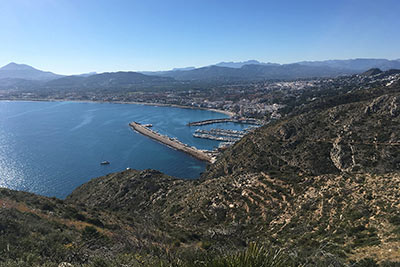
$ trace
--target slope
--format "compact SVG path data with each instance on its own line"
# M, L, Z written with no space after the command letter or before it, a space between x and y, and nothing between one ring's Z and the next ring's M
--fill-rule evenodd
M200 180L182 180L151 170L140 171L130 170L101 177L79 187L64 201L4 189L0 191L1 210L0 223L1 239L2 261L27 261L31 259L38 264L49 261L93 264L98 261L129 264L143 262L151 266L155 257L172 265L180 261L181 266L189 266L204 253L210 255L240 250L253 241L267 244L272 248L277 247L292 255L298 265L340 266L357 262L377 263L395 266L400 262L400 171L399 147L400 93L399 84L368 89L356 89L348 93L320 100L294 110L288 117L250 133L226 152L211 166ZM52 246L34 246L38 242Z
M158 223L160 228L175 236L189 248L199 241L209 244L210 249L239 248L250 241L266 242L296 251L301 260L317 263L328 258L338 264L370 257L379 261L400 261L400 254L396 252L399 245L400 191L399 123L400 116L399 85L387 89L377 88L355 93L363 93L366 97L361 102L355 98L349 103L340 103L332 107L307 112L259 129L247 136L221 156L217 163L211 165L201 181L187 181L166 179L158 172L144 172L140 178L118 174L95 180L77 189L68 197L67 202L90 207L103 206L122 215L131 214L146 218L151 223ZM376 89L381 93L376 97Z

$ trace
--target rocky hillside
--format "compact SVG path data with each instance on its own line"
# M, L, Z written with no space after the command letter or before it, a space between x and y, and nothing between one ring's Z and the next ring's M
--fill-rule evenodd
M128 265L225 266L211 264L210 258L242 250L252 242L266 245L272 251L278 248L289 261L277 266L366 266L398 266L400 258L400 92L398 83L389 86L366 89L360 88L326 99L319 99L307 105L299 107L287 117L250 133L219 157L217 162L209 167L200 180L184 180L167 176L155 170L136 171L130 170L101 177L79 187L65 200L51 199L5 189L0 191L0 252L0 261L8 265L25 263L29 265L66 262L77 265L84 264L93 266Z
M376 96L371 92L362 92L365 94L372 93L371 99L358 102L356 98L350 103L339 105L326 109L312 110L262 128L247 136L226 152L216 164L210 168L206 176L210 177L259 171L263 171L273 174L282 174L287 173L296 177L304 175L338 174L342 172L365 173L383 173L400 170L400 128L400 93L395 92Z
M90 207L100 206L126 214L135 214L139 217L147 216L160 223L162 228L179 231L178 239L187 245L195 245L191 237L195 236L215 248L226 246L237 248L253 240L265 241L295 250L306 258L312 258L320 248L348 261L365 257L372 257L379 260L392 259L399 260L398 246L399 242L397 220L400 210L399 193L400 145L400 99L397 89L390 88L378 97L374 89L362 93L372 95L369 100L347 102L316 112L306 112L261 128L247 136L221 156L219 160L209 168L200 181L185 181L168 178L157 172L147 172L134 176L118 174L94 180L78 189L68 197L67 202Z

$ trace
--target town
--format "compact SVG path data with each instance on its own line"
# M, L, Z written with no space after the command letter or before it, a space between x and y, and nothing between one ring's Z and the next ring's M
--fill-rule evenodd
M166 90L161 89L145 90L114 90L110 92L94 89L85 91L72 89L68 90L61 90L17 89L0 90L0 100L84 101L127 103L138 103L158 105L173 105L190 108L213 109L226 112L234 117L241 118L253 118L267 122L271 120L278 119L291 112L293 107L314 101L322 97L333 96L339 93L349 92L355 88L361 87L366 89L381 85L387 86L400 79L400 71L393 70L375 74L367 73L357 75L341 76L334 78L325 78L305 79L289 81L265 81L243 82L233 82L226 84L209 84L199 85L188 82L184 89L174 90L170 89Z

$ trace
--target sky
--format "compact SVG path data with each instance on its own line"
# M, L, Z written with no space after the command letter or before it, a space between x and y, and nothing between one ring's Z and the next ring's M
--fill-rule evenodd
M180 67L195 66L204 66L223 61L242 61L254 59L264 62L289 63L306 60L346 59L351 58L379 58L400 59L400 0L394 0L275 0L108 0L0 0L0 66L13 62L27 64L40 69L62 74L76 74L85 72L164 70Z

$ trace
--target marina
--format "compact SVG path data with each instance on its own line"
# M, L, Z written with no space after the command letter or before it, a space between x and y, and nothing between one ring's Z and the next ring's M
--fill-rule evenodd
M259 127L254 125L244 130L235 130L229 129L213 128L208 130L202 129L197 129L194 134L193 132L193 137L212 140L221 141L221 142L218 146L219 149L224 149L232 145L243 137L249 132Z

